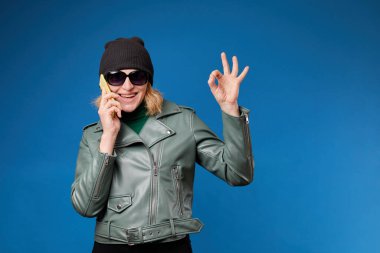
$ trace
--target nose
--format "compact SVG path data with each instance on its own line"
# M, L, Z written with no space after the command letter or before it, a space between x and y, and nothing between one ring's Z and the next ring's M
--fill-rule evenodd
M134 85L130 82L129 77L127 77L124 82L122 86L122 88L126 90L130 90L133 89Z

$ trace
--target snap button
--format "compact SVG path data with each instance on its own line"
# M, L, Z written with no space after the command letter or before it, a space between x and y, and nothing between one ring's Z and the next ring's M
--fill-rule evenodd
M169 130L167 130L167 134L171 134L171 131Z
M120 205L119 203L117 206L117 209L121 209L122 207L121 203Z

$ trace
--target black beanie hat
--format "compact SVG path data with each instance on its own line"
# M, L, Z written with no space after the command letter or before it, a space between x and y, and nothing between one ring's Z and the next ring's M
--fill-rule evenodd
M100 63L99 74L105 74L110 71L132 68L142 70L148 73L148 78L149 82L153 85L153 79L154 71L152 62L150 56L148 52L144 46L144 42L141 38L137 37L133 37L131 38L120 38L110 41L105 44L105 50L102 56Z

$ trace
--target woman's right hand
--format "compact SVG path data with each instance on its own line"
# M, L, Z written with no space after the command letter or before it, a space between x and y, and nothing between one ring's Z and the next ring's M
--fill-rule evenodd
M111 93L106 93L104 89L102 89L102 95L98 112L101 122L103 129L103 135L110 137L116 138L117 135L120 129L120 125L121 111L121 107L120 103L116 100L119 96L118 94L110 92Z

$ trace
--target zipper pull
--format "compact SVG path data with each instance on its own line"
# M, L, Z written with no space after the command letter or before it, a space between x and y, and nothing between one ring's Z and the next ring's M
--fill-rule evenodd
M244 114L246 122L246 124L249 124L249 119L247 114Z
M105 166L108 166L110 157L107 155L106 154L105 162Z

